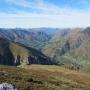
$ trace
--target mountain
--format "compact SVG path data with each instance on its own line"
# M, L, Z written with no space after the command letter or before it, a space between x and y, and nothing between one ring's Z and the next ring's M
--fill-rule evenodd
M76 68L76 66L83 67L90 68L90 27L89 27L85 29L77 28L73 30L68 30L64 32L67 34L63 35L61 33L57 33L53 38L55 38L50 40L52 41L48 42L50 43L46 45L43 50L44 54L47 54L45 55L49 56L54 60L60 65L74 65Z
M31 64L30 63L26 61L28 61L27 57L29 56L30 51L33 52L34 56L37 56L33 58L36 60L36 61L31 61L31 63L48 64L54 63L55 64L66 66L71 65L71 66L80 67L86 67L84 68L90 67L90 54L89 56L90 50L90 27L85 28L87 29L79 28L70 29L70 28L65 29L45 28L41 28L23 29L18 28L14 29L0 29L0 37L3 38L1 37L5 38L5 40L9 41L10 44L9 47L10 50L12 55L9 56L14 56L14 62L17 58L21 58L21 60L17 63L23 63L23 62ZM36 57L40 58L42 56L38 57L39 56L44 54L43 59L45 59L44 57L48 58L48 56L51 60L51 62L47 61L49 59L46 59L46 62L43 62L43 60L38 61L39 59L37 60L35 59ZM12 65L13 63L13 58L11 63ZM7 51L6 49L5 51ZM14 63L15 65L15 62ZM42 62L44 63L41 63Z
M62 29L62 31L55 33L48 43L43 47L42 52L48 56L53 57L57 49L59 49L64 45L66 41L68 36L70 35L71 31L71 29Z
M0 38L0 64L9 65L19 65L24 63L25 64L54 64L50 59L41 53L41 52L29 47L27 47L21 44L10 41L6 39Z
M12 41L20 43L25 45L26 46L34 48L38 50L41 50L46 44L46 43L50 42L49 41L52 37L54 33L61 31L60 29L54 28L38 28L24 29L19 28L11 29L0 28L0 37L2 37Z
M39 50L43 47L43 45L49 41L51 37L51 36L46 33L42 31L35 31L31 29L32 30L22 29L17 28L15 29L0 29L0 37L2 37L12 41L24 44L25 46L32 47Z
M50 35L51 34L52 34L62 31L62 29L56 28L32 28L31 30L35 32L44 32Z

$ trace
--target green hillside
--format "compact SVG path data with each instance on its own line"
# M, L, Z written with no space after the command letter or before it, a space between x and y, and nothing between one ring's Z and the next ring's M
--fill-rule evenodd
M67 35L62 36L62 34L56 34L55 37L52 38L54 38L50 43L45 46L43 50L44 54L47 54L45 55L49 56L60 65L72 65L77 67L81 67L81 68L83 67L88 68L86 67L90 68L90 28L85 28L87 29L82 30L84 29L77 29L73 30L66 34Z

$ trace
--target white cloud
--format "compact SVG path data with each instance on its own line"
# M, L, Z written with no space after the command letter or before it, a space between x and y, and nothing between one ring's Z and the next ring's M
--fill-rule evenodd
M85 11L73 10L67 7L62 8L55 5L51 4L47 2L44 1L46 0L33 0L33 2L29 2L26 0L6 0L8 3L20 5L21 6L36 9L34 10L41 12L39 13L36 12L32 13L24 11L16 10L16 13L15 14L11 13L11 14L4 13L0 13L0 27L22 27L26 28L33 27L85 27L90 25L90 13L89 11Z
M65 11L63 10L67 8L65 7L66 8L61 8L53 4L49 3L45 0L34 0L30 2L31 1L25 0L3 0L9 4L23 6L21 7L32 9L34 9L32 10L40 13L44 13L47 14L45 13L50 14L48 13L52 14L50 13L54 14L57 14L63 12L61 11ZM17 9L16 12L18 11ZM28 12L29 12L29 11L28 10Z
M58 15L42 14L26 14L28 13L24 14L26 13L22 14L4 14L4 12L0 18L0 27L22 27L26 28L33 27L85 27L90 25L90 20L89 16L90 18L90 14L89 12L87 13L81 13L77 12L76 14L76 12L74 13L75 12L68 14L64 14L64 13L59 15L58 13Z
M50 7L51 9L52 7L48 5L49 4L44 2L46 1L42 0L34 0L30 2L31 1L23 0L5 0L5 2L6 2L13 5L18 5L26 8L30 8L31 10L31 8L36 10L40 12L48 11ZM48 7L49 7L49 8L48 9Z

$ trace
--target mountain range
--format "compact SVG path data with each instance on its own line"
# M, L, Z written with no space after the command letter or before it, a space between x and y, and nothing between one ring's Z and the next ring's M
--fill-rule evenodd
M3 49L6 49L6 48L11 52L10 56L14 56L12 59L14 58L14 61L16 60L15 57L20 58L21 58L19 62L18 60L19 65L22 62L26 63L27 62L27 58L25 58L30 56L33 51L32 57L33 56L35 56L33 61L32 59L31 62L26 64L34 63L41 64L55 64L64 66L68 66L81 67L90 68L90 27L86 27L88 28L77 28L73 29L69 28L64 29L52 28L41 28L23 29L18 28L12 29L7 29L1 28L0 31L0 35L1 39L0 43L1 47L3 46L2 41L5 43L5 47L3 47ZM14 62L12 61L11 62L10 64L18 64ZM2 47L0 51L1 54L2 56ZM7 41L10 44L6 44ZM9 56L8 53L7 56ZM39 58L43 57L42 58L42 59ZM37 58L39 59L34 59ZM6 51L8 50L4 50ZM7 62L9 62L8 60Z
M58 64L63 65L71 65L83 67L90 67L90 27L89 27L85 29L77 28L73 30L66 30L64 35L60 34L62 33L57 33L52 37L54 38L50 40L49 44L46 45L43 50L44 54L48 55L46 56L51 56L51 58L52 58L56 61L57 61Z

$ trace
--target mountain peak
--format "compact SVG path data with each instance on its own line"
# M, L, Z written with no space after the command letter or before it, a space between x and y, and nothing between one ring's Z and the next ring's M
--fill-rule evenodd
M86 33L89 35L90 35L90 27L88 27L83 31Z

